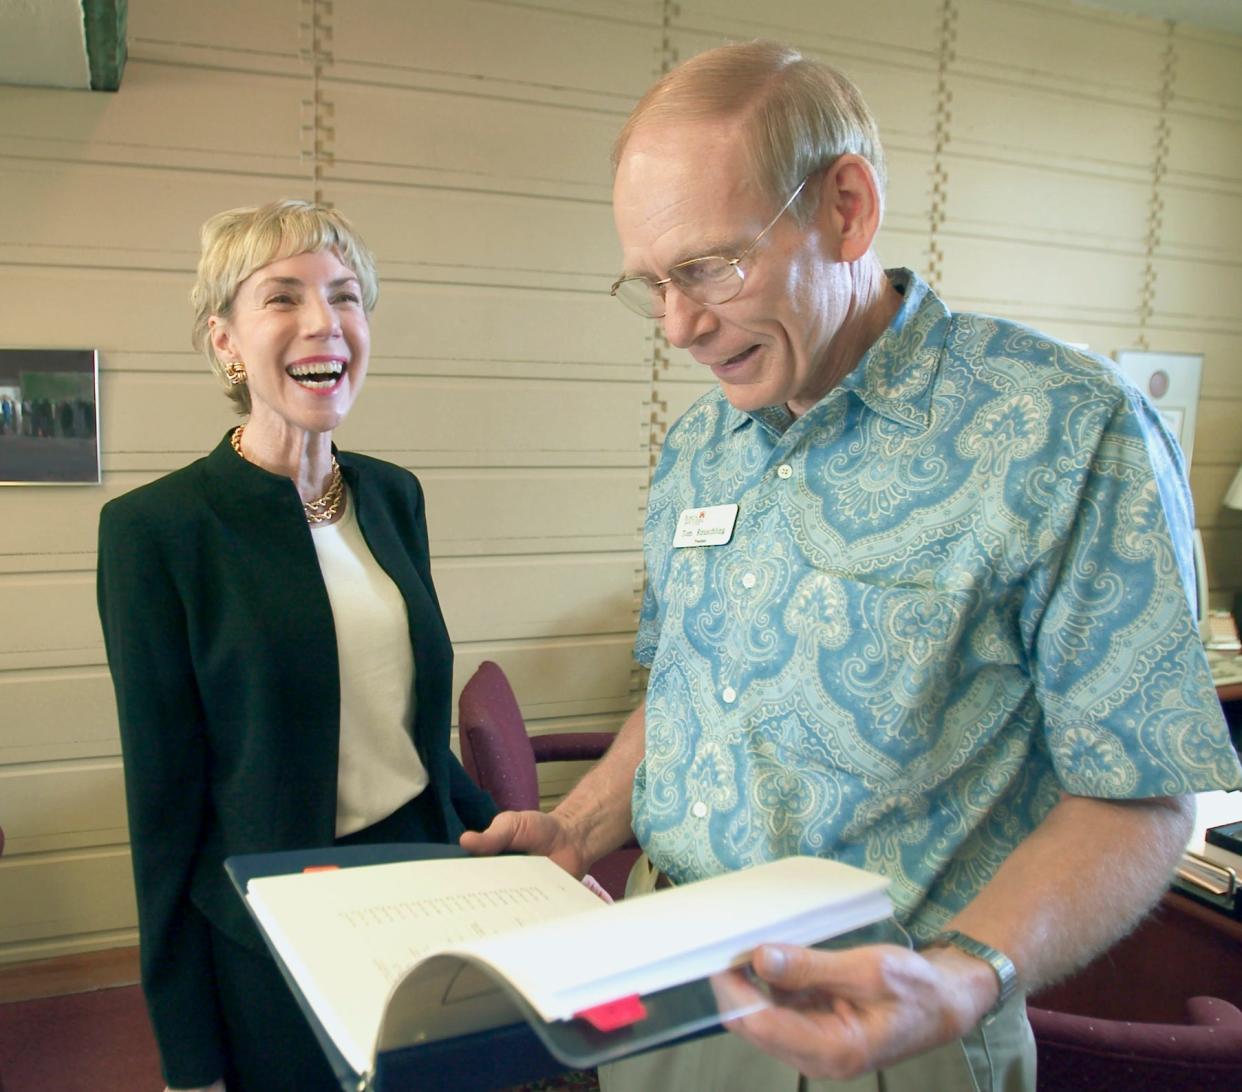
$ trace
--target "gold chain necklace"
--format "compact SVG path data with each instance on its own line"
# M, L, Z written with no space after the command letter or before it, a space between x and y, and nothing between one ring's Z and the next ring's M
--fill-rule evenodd
M329 484L327 490L319 497L303 503L304 515L309 524L316 524L330 522L336 518L340 510L345 494L342 475L335 455L333 455ZM234 450L241 458L247 459L241 448L241 440L245 427L239 424L230 435L230 442Z

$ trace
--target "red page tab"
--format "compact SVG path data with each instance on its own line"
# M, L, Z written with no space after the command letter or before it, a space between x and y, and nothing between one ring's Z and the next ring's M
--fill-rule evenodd
M585 1020L598 1031L607 1032L630 1026L646 1018L647 1012L639 994L634 994L578 1011L574 1016Z

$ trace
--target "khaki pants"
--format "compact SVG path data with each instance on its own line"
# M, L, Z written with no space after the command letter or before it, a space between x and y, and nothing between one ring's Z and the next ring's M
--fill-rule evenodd
M811 1080L731 1034L719 1034L599 1067L601 1092L1033 1092L1035 1085L1035 1043L1026 1015L1025 998L1018 994L995 1016L958 1041L936 1048L886 1069L848 1081ZM644 854L635 865L627 889L627 898L653 890L656 877Z

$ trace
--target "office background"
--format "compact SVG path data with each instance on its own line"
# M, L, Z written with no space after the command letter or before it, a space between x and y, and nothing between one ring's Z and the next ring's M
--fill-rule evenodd
M0 815L9 840L0 865L0 964L136 943L118 737L94 601L95 529L101 503L206 453L236 419L187 339L198 224L216 210L288 195L330 201L351 216L378 254L381 282L369 382L338 441L415 469L426 486L436 579L456 646L458 688L482 659L499 660L513 682L532 730L617 726L642 692L629 652L642 583L640 536L647 477L665 429L711 379L606 294L620 260L610 220L609 143L639 93L677 60L726 39L775 36L842 67L863 87L885 134L892 178L880 257L922 271L952 307L1008 315L1105 354L1131 347L1205 355L1192 484L1217 606L1242 588L1242 514L1221 509L1242 449L1242 36L1092 9L1064 0L461 0L164 0L129 5L129 60L119 94L0 86L0 345L99 349L102 486L5 488L0 498ZM549 797L565 788L565 773L543 785Z

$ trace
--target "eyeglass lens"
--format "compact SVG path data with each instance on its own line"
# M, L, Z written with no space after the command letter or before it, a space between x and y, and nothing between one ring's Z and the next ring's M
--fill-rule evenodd
M717 256L689 260L669 270L669 280L682 293L697 303L713 305L728 302L740 292L744 276L736 263ZM665 314L665 293L668 282L657 284L644 278L627 278L617 285L616 295L630 308L648 317L659 318Z

